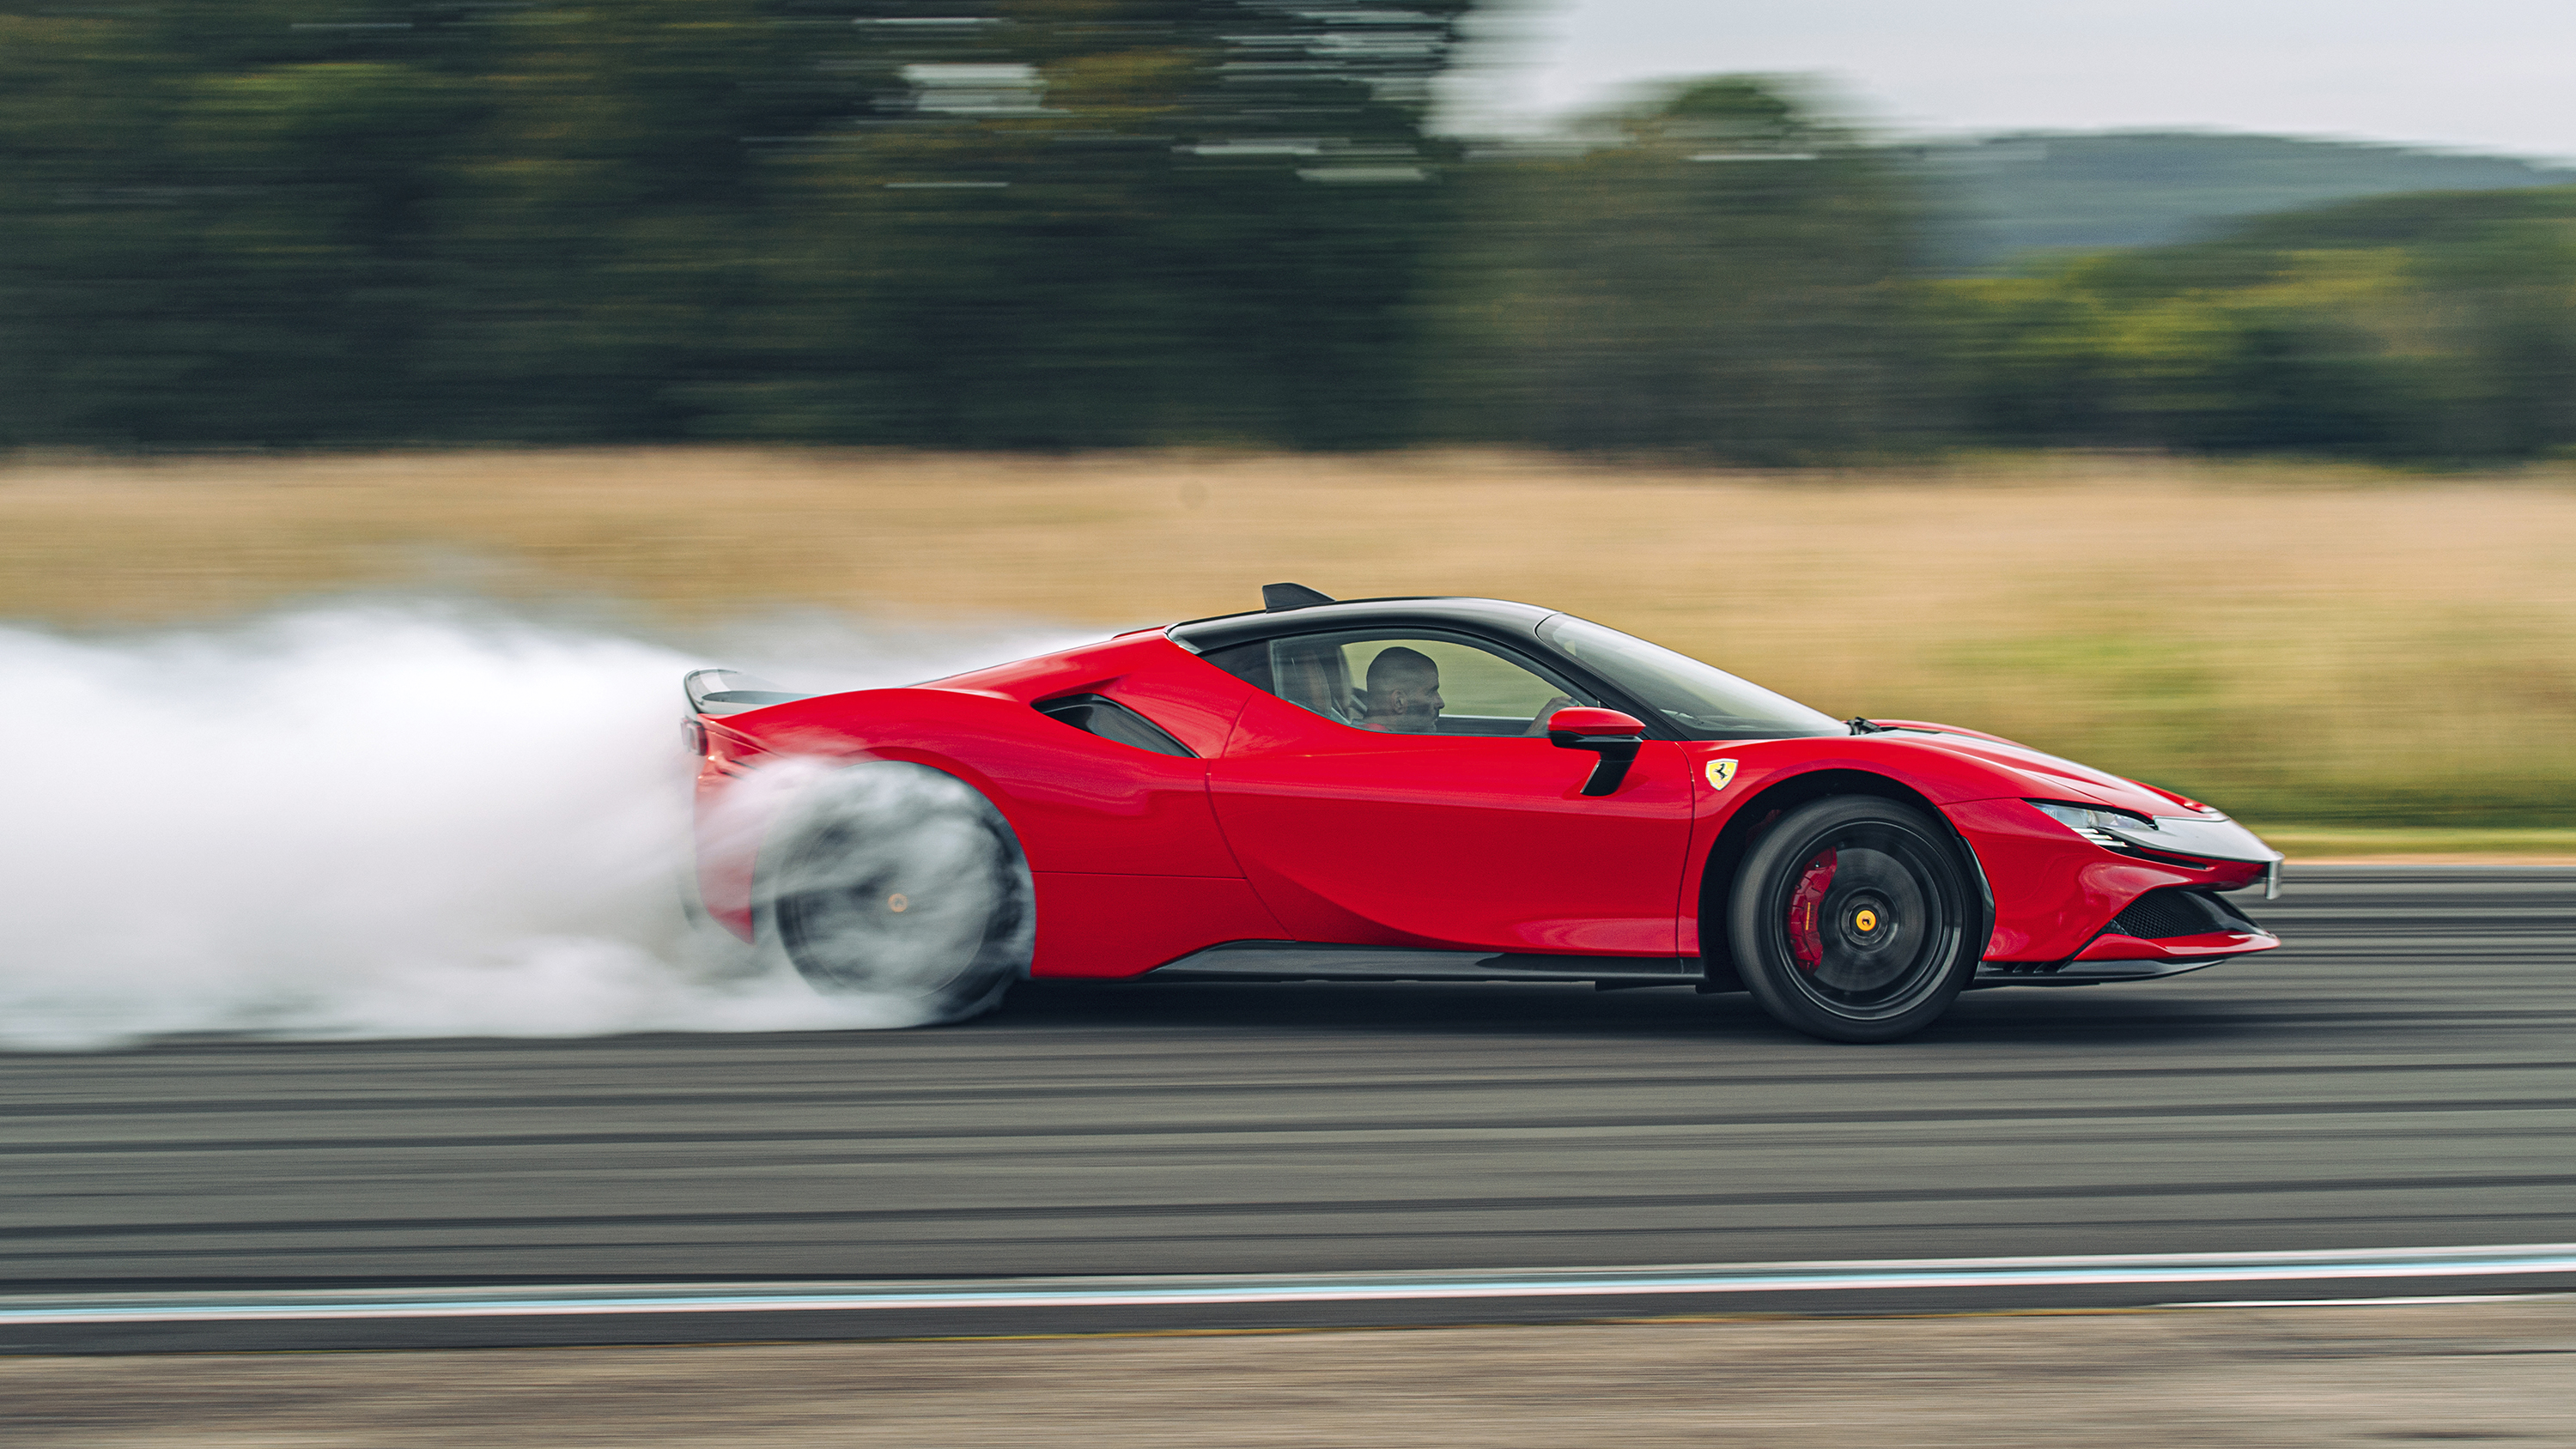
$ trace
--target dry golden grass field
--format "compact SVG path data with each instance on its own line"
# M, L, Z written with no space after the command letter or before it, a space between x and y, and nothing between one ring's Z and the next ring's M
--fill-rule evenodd
M82 629L202 622L345 589L464 589L512 600L604 599L674 623L818 606L881 620L1126 627L1252 607L1260 583L1291 578L1340 596L1467 592L1547 602L1679 647L1832 711L1973 724L2212 798L2324 855L2372 848L2356 830L2402 824L2452 831L2411 837L2414 854L2576 853L2576 469L2430 478L2339 467L2054 456L1962 461L1937 468L1784 474L1593 465L1530 455L1461 452L1337 458L1167 453L1061 457L663 448L659 451L448 452L162 461L22 458L0 469L0 619Z

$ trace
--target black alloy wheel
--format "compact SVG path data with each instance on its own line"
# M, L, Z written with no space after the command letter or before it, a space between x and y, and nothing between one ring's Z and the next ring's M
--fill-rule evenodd
M1828 1040L1861 1043L1890 1041L1912 1034L1938 1018L1972 978L1985 936L1983 901L1952 832L1917 807L1873 796L1836 796L1812 802L1787 814L1747 852L1730 895L1727 929L1740 975L1760 1005L1781 1023Z
M894 1025L957 1021L991 1008L1025 972L1031 951L1032 882L1009 826L987 800L963 782L926 766L876 761L838 771L809 788L764 846L755 906L757 938L821 993L875 998Z

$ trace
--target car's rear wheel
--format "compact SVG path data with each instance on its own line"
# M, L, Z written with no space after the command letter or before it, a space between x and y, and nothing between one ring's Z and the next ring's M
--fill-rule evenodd
M1798 1030L1837 1042L1883 1042L1911 1035L1942 1015L1973 975L1982 944L1980 899L1951 832L1918 808L1873 796L1837 796L1816 801L1788 813L1747 852L1731 892L1728 935L1743 982L1770 1016Z
M805 788L762 846L754 899L755 937L763 954L782 959L820 992L876 1000L896 1025L958 1021L990 1009L1028 967L1034 899L1029 873L1008 824L982 795L956 778L926 766L873 761L835 771Z

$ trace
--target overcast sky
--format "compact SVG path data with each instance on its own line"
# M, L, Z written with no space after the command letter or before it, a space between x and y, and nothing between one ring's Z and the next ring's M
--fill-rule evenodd
M1615 98L1624 84L1661 77L1728 71L1821 73L1864 118L1905 133L2056 129L2209 128L2424 143L2533 156L2576 158L2576 0L1786 0L1522 0L1522 12L1500 24L1518 36L1485 51L1496 64L1475 86L1492 110L1528 113L1581 108Z

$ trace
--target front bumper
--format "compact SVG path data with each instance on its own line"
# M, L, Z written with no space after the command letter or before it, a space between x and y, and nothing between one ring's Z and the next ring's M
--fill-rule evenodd
M2231 928L2149 937L2121 932L2121 914L2156 891L2181 891L2202 897L2276 882L2277 862L2150 855L2115 850L2072 831L2021 800L1988 800L1945 806L1944 812L1975 852L1994 900L1995 922L1976 981L1978 985L2051 984L2146 980L2188 972L2280 946L2279 938L2224 909L2206 924Z

